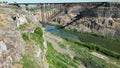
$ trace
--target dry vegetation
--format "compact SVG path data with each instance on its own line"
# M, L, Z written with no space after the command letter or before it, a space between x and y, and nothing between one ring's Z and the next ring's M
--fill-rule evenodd
M6 17L5 12L0 12L0 27L6 27L7 25Z

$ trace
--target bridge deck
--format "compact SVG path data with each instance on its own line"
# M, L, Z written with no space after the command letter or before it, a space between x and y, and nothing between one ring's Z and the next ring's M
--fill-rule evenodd
M90 3L88 2L62 2L64 3L61 2L59 3L9 3L9 5L20 4L18 5L23 5L27 4L30 5L43 4L73 4L86 3ZM95 2L96 3L102 3L100 2ZM94 3L94 2L93 2L93 3Z

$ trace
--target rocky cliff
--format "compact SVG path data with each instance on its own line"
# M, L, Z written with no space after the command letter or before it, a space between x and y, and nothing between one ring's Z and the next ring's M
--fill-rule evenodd
M32 37L34 33L35 35L35 30L39 30L38 31L41 29L41 25L40 25L38 20L36 18L31 12L24 10L18 9L13 6L14 7L7 5L1 5L0 8L0 68L24 68L22 67L26 68L28 65L29 67L30 68L43 68L41 67L47 68L47 63L44 56L45 56L45 52L44 47L42 51L42 48L39 47L41 46L45 47L44 46L46 42L43 42L43 41L39 43L35 41L35 39L27 41L26 40L25 41L26 37L30 37L28 35L32 34ZM40 38L44 39L42 34L40 37ZM28 64L30 61L31 65L30 66ZM38 36L34 35L34 38ZM6 7L7 6L9 7Z

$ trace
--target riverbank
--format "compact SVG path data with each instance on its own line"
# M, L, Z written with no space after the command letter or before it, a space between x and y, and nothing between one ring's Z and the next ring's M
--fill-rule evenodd
M120 41L120 38L117 37L105 36L99 34L84 32L79 32L71 30L63 30L63 31L74 34L74 35L78 36L79 40L83 41L81 42L89 43L93 43L101 46L110 50L120 53L120 43L119 45Z
M60 32L56 33L55 32L56 30L53 29L57 29L57 31L59 30L60 31L64 33L64 32L70 34L71 34L77 37L79 41L87 43L93 43L101 46L110 50L120 53L120 43L119 45L120 41L120 38L118 37L104 36L99 34L84 32L80 32L73 30L61 29L60 27L62 26L58 25L50 24L47 24L52 26L55 28L52 28L53 30L49 32L53 32L51 33L59 35L57 34ZM74 37L73 41L75 39Z
M76 43L72 40L66 40L63 38L57 35L57 36L48 32L45 32L45 37L48 42L49 42L48 44L48 48L47 59L50 64L50 67L55 67L60 65L60 67L64 67L65 66L67 68L69 68L69 66L76 68L79 68L75 66L80 66L80 68L115 68L119 68L119 60L115 58L111 57L108 56L92 49L90 49L86 47L82 44L78 44ZM97 56L98 54L102 56L99 57ZM62 45L63 47L60 46ZM94 52L95 54L92 53ZM116 64L113 64L114 63ZM82 64L82 67L81 66Z
M105 36L92 33L81 32L73 31L73 30L59 29L60 25L59 28L57 24L57 26L55 25L50 25L55 28L52 28L52 31L49 31L52 33L66 39L67 40L71 42L75 43L79 45L82 45L88 48L102 53L115 58L119 59L120 57L120 55L119 52L120 54L119 49L120 45L119 44L120 42L118 37L118 39L114 37ZM74 36L78 37L78 39L79 41L74 40L71 36L71 38L63 36L60 36L63 34L55 33L55 31L56 29L62 32L66 32L65 33L76 35Z

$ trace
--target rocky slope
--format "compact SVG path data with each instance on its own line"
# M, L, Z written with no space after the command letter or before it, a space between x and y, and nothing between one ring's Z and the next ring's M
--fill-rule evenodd
M31 62L31 66L32 68L35 66L33 65L32 64L33 61L33 64L36 63L36 68L40 68L42 67L47 68L47 63L44 57L45 55L44 49L43 52L40 47L36 45L42 44L40 45L44 46L43 42L39 43L35 42L26 41L23 39L24 37L23 33L24 34L33 33L34 35L34 31L37 27L41 27L41 25L40 25L38 20L37 20L33 14L28 11L19 9L17 9L8 5L1 5L0 8L0 68L22 68L22 67L26 68L27 64L27 63ZM22 25L26 24L27 26L27 27ZM34 59L34 61L32 60L31 59ZM43 38L43 36L40 37ZM30 59L28 59L29 57ZM9 7L6 7L7 6Z

